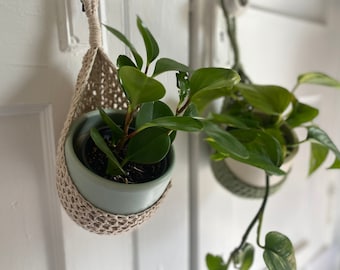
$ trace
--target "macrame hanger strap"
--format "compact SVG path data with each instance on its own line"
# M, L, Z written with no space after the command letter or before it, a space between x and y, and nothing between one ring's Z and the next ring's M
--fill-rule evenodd
M99 0L80 0L82 1L85 12L88 18L89 28L89 42L91 47L93 48L97 48L102 46L102 42L101 31L100 23L98 15L98 10Z

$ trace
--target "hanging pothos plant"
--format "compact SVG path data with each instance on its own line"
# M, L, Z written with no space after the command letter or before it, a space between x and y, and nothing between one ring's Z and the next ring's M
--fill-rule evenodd
M227 24L228 35L234 55L234 64L231 68L238 72L241 78L241 82L235 85L225 97L224 107L221 112L212 116L215 121L220 123L223 128L227 128L233 136L245 146L248 152L248 157L244 158L236 157L231 153L221 150L214 142L210 143L217 153L212 157L216 160L231 158L262 169L266 172L266 188L261 207L247 228L242 238L240 245L233 250L226 262L221 256L207 255L206 262L209 270L226 270L233 266L238 269L246 270L251 268L254 258L254 246L248 242L249 234L257 223L257 246L263 249L263 259L269 270L296 270L296 264L293 245L287 236L275 231L267 233L264 245L260 241L261 226L265 208L269 194L269 175L280 175L284 174L280 167L286 157L294 146L285 140L285 136L282 132L283 126L287 129L305 128L307 136L297 144L309 142L311 147L309 176L324 163L329 152L334 153L334 160L329 169L340 169L340 152L325 131L312 122L320 111L318 109L299 101L295 93L299 86L303 84L315 84L340 89L340 82L323 73L317 72L310 72L298 76L295 87L290 91L280 86L274 85L259 85L252 83L241 65L236 35L236 18L229 16L224 0L221 0L221 4Z

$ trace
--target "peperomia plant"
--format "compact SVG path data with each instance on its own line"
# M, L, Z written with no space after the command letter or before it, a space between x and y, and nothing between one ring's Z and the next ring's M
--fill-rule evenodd
M185 65L168 58L157 59L159 55L159 47L154 37L144 25L139 17L137 17L137 26L144 41L146 52L146 62L142 58L130 41L119 31L109 26L105 26L111 33L125 44L131 51L133 59L125 55L120 55L117 60L118 74L121 86L128 100L128 105L123 126L119 125L112 120L103 109L99 109L103 120L110 129L112 134L109 146L107 142L96 128L92 128L91 137L99 149L104 152L108 160L106 173L110 175L122 175L126 174L124 166L130 162L142 164L152 164L161 161L168 153L175 136L176 131L197 132L203 129L210 130L212 137L217 136L209 124L203 119L197 117L195 103L200 107L204 106L216 97L216 92L220 96L226 94L240 79L239 75L231 69L217 68L203 68L193 72ZM179 100L174 113L169 106L161 100L166 95L166 89L160 81L156 80L156 76L169 71L175 71ZM246 158L247 154L245 149L235 138L233 143L226 139L220 142L221 146L228 149L235 155ZM154 62L154 69L151 74L150 67ZM134 120L134 126L131 125Z

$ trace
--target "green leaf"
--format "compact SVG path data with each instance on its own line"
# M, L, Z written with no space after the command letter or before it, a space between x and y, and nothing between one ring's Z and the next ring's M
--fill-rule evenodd
M156 163L162 160L166 156L170 149L171 143L170 139L168 135L168 131L164 129L155 127L156 128L152 128L146 129L140 132L135 136L131 138L128 144L127 155L126 159L124 160L124 164L128 161L133 161L137 163L146 164L151 164Z
M308 126L307 129L308 133L307 134L307 139L310 139L314 140L333 152L338 159L340 159L340 153L338 149L334 143L332 141L326 132L316 126Z
M173 113L169 106L161 101L156 101L154 102L150 102L142 104L142 105L136 116L136 129L140 128L142 125L153 120L157 118L168 116L173 116Z
M244 247L242 247L242 253L241 262L241 266L238 268L241 270L248 270L252 266L254 259L254 248L251 244L247 243L246 243Z
M104 24L105 28L111 33L115 36L121 41L129 48L135 59L138 69L141 69L143 64L143 60L142 58L130 41L126 38L126 36L116 29L107 25Z
M172 130L178 130L190 132L197 132L202 130L203 126L203 124L197 119L187 116L169 116L167 117L163 117L155 119L145 124L139 128L139 131L147 128L154 127L160 127Z
M286 89L279 86L263 85L259 85L237 84L236 88L252 106L265 113L276 115L282 114L287 108L290 103L293 99L293 95Z
M209 270L227 270L227 266L224 262L222 257L220 256L216 256L211 254L207 254L206 257L206 264Z
M191 69L187 66L174 60L167 58L160 58L156 63L153 75L151 76L154 77L162 73L169 71L178 71L187 73L191 71Z
M304 123L312 121L318 114L319 110L309 105L298 102L294 102L293 105L293 109L286 122L292 127L295 127L299 126Z
M159 54L159 48L157 42L149 30L143 24L142 20L137 16L137 26L143 38L146 50L147 56L147 66L155 59L156 59Z
M326 74L318 72L307 72L309 73L300 74L302 75L298 76L298 84L315 84L320 85L337 88L340 88L340 81L337 80L331 77Z
M135 67L137 68L131 59L125 55L119 55L117 59L117 64L118 68L120 68L124 66L130 66Z
M318 143L313 143L312 141L311 146L311 151L309 165L309 173L308 171L309 176L317 170L322 164L325 160L328 154L329 150L324 146Z
M106 143L102 136L96 128L92 128L90 131L90 135L95 144L106 156L111 162L110 163L111 168L108 168L108 172L112 175L120 175L125 174L125 172L118 161Z
M340 169L340 159L336 158L332 165L328 168L330 169Z
M246 159L249 157L249 153L243 144L238 141L233 135L226 131L221 129L219 126L210 122L204 122L204 127L203 131L205 132L207 136L206 141L217 151L225 155L230 155L241 158Z
M183 116L197 117L198 115L198 113L197 109L195 105L191 103L187 108L184 113Z
M206 105L210 103L214 99L227 95L231 90L240 80L238 73L230 69L218 68L202 68L195 71L192 75L190 79L190 94L191 100L197 107L199 111L203 111Z
M236 138L244 145L250 155L247 159L233 156L231 156L232 158L249 165L264 169L267 173L277 175L284 175L285 173L279 168L283 161L283 153L281 145L277 139L263 131L251 129L252 130L245 130L237 129L229 132Z
M265 242L265 250L263 256L265 263L269 270L296 270L296 263L293 245L289 239L284 235L278 232L270 232L266 235Z
M112 133L112 143L113 145L123 136L124 132L121 128L121 127L116 124L105 111L101 108L99 108L99 111L102 119L105 123L110 129Z
M239 118L228 114L217 114L213 113L212 116L212 120L217 123L222 123L227 125L228 126L236 127L246 129L249 127Z
M148 102L156 101L160 99L164 96L166 91L163 85L158 81L145 75L144 73L137 69L133 67L129 66L125 66L119 69L119 76L124 89L128 99L129 99L132 110L136 110L137 106L143 103Z

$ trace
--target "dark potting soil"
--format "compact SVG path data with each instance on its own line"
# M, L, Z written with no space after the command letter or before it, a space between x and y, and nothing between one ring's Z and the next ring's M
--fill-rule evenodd
M96 146L91 138L89 138L86 143L85 147L85 151L83 159L85 159L83 162L85 166L98 175L112 181L116 182L129 184L136 183L142 183L150 181L155 179L161 176L166 170L168 166L168 157L164 158L161 162L153 164L140 164L132 162L128 162L123 168L127 174L123 175L111 176L106 173L107 162L108 162L106 155ZM110 146L110 137L104 135L104 138Z

